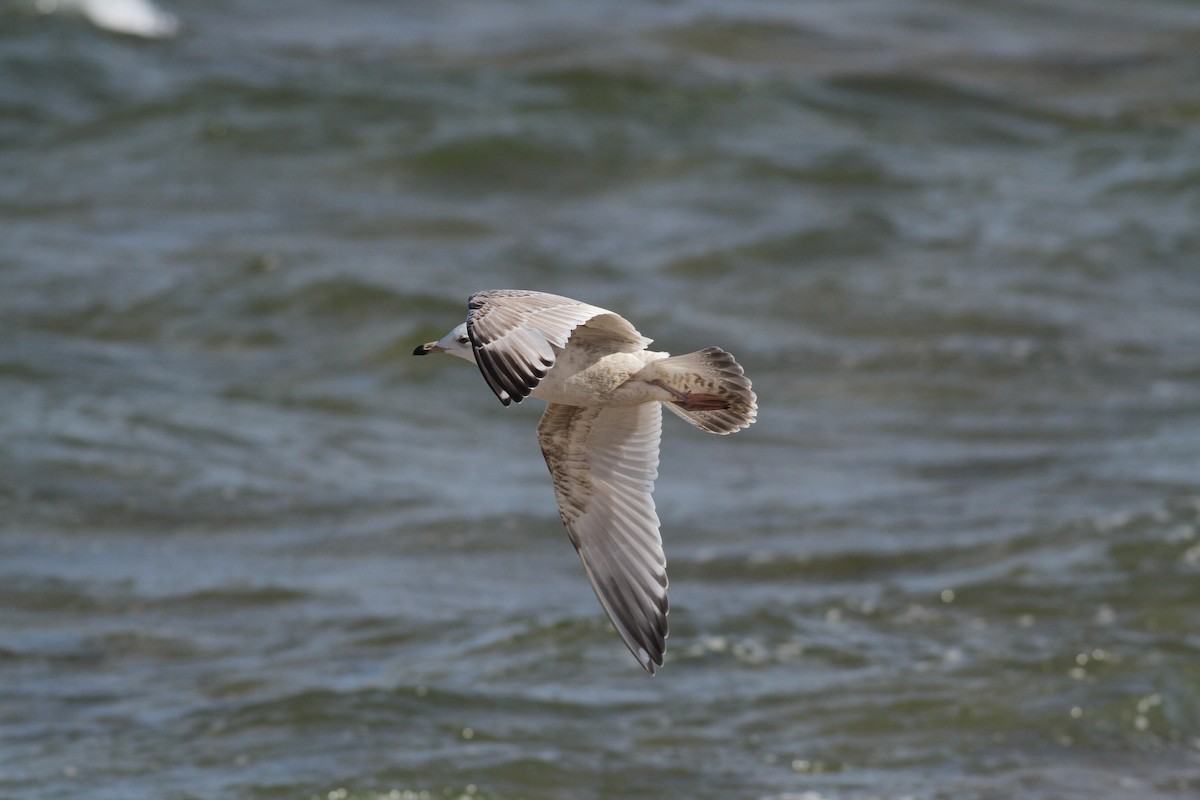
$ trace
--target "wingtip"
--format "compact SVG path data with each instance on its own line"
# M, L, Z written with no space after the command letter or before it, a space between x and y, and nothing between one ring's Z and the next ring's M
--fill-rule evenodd
M652 658L645 648L639 647L635 654L642 666L651 677L656 676L656 669L662 665L661 660L657 661Z

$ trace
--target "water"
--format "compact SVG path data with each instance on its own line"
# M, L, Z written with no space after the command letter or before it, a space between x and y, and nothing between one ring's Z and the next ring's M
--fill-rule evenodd
M1200 789L1200 11L1194 2L556 2L336 3L171 2L182 31L161 41L112 34L53 4L6 1L0 11L0 797L21 798L770 798L1193 798ZM672 578L667 666L648 679L604 620L558 520L534 435L538 408L503 409L468 365L408 355L461 320L470 291L501 287L541 288L617 310L673 353L721 344L743 362L761 399L760 423L724 439L667 420L657 497Z

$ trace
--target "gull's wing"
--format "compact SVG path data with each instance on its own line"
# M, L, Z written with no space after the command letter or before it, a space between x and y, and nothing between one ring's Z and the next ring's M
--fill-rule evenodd
M546 374L576 328L587 323L588 328L612 344L613 352L642 349L651 342L622 317L604 309L552 294L519 290L491 290L476 293L469 298L467 328L473 347L476 361L486 381L504 405L521 401L528 396Z
M538 429L539 441L551 473L560 514L601 604L627 646L650 675L662 664L668 630L667 577L658 521L651 493L657 473L661 427L661 406L657 401L634 406L594 408L549 404Z

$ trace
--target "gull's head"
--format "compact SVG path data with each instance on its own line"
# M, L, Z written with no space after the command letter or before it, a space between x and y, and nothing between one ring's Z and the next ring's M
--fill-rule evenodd
M438 341L425 343L414 349L413 355L421 356L436 352L440 352L459 357L474 363L475 359L472 345L467 330L467 323L462 323Z

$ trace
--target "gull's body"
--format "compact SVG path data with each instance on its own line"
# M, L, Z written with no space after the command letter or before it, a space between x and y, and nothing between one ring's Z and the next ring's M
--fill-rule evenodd
M650 342L622 317L604 309L550 294L516 290L479 291L469 299L467 320L440 340L417 347L413 355L443 352L475 362L492 390L505 405L533 396L549 403L538 429L538 438L552 476L560 514L600 602L627 646L651 675L661 665L667 631L667 579L659 527L652 496L657 470L663 404L693 425L722 435L751 425L756 415L756 398L740 366L724 351L715 347L678 357L645 349Z

